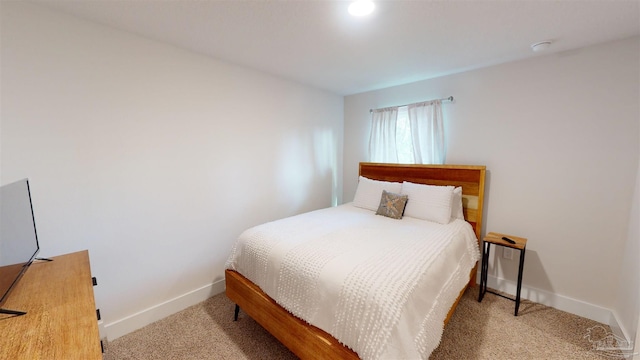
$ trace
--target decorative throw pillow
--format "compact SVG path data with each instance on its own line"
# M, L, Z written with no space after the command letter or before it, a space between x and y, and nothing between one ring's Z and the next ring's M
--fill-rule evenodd
M374 180L361 176L360 176L353 202L354 207L355 206L373 211L376 211L379 205L381 195L383 190L394 193L400 193L402 185L402 183L396 182L390 182Z
M408 182L403 182L402 187L401 194L405 194L411 199L406 206L405 216L436 222L442 224L447 224L451 221L452 207L452 201L454 186L440 186L419 184Z
M379 206L376 212L376 215L381 215L395 219L401 219L403 215L405 207L407 203L408 197L407 195L402 195L389 192L383 190Z

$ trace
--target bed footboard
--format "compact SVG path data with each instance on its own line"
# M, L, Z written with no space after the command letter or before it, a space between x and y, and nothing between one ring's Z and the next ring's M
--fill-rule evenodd
M350 349L341 344L338 340L324 331L299 319L280 306L257 286L240 274L232 270L225 270L226 296L236 304L236 312L238 307L257 322L297 356L302 359L359 359L358 355ZM461 291L448 313L444 323L446 325L455 311L456 307L469 285L469 282ZM470 278L475 274L475 266L470 273ZM234 315L237 320L237 312Z
M226 295L246 313L301 359L358 359L357 354L343 345L335 338L317 327L310 325L296 317L280 306L257 286L235 271L225 270Z

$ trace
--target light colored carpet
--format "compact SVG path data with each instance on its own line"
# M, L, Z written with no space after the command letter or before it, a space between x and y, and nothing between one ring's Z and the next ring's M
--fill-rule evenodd
M610 331L608 326L545 306L525 301L521 303L518 317L513 316L514 302L489 293L485 297L482 303L477 303L477 287L466 292L451 320L446 327L439 347L435 350L430 359L576 359L612 359L601 355L585 335L592 329L592 341ZM205 301L120 338L105 344L105 360L202 359L297 359L294 355L241 310L239 321L233 322L234 304L222 293Z

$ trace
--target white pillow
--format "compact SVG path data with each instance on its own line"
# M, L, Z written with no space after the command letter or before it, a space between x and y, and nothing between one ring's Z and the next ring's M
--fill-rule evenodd
M402 183L381 181L369 179L365 177L360 176L353 203L353 205L359 207L375 211L378 209L383 190L393 193L399 194L402 187Z
M464 217L462 201L462 188L460 187L456 187L453 192L452 200L452 204L451 221L458 219L465 220Z
M409 196L404 215L407 216L432 221L443 224L447 224L451 221L452 207L452 201L454 186L438 186L412 183L403 181L401 193Z

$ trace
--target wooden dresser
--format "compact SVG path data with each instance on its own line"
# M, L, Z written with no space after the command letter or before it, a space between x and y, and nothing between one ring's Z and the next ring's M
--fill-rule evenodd
M0 359L81 359L85 360L102 359L102 355L93 290L93 282L91 274L88 250L50 258L54 261L35 261L26 272L1 308L28 312L23 316L0 315Z

